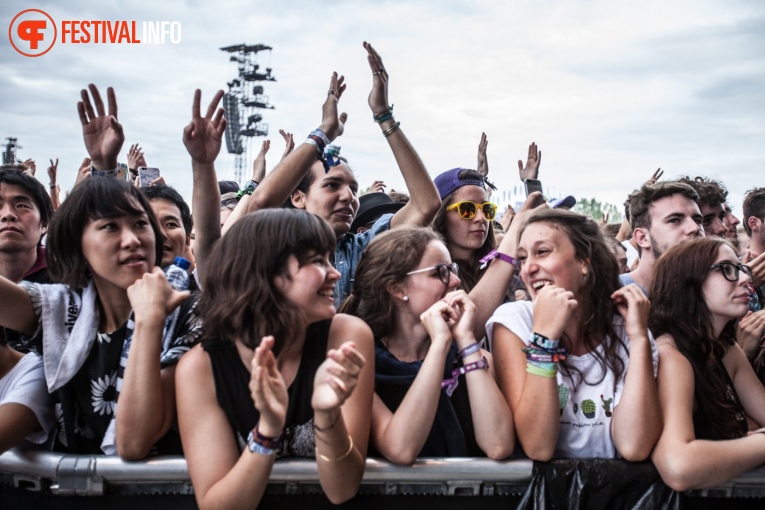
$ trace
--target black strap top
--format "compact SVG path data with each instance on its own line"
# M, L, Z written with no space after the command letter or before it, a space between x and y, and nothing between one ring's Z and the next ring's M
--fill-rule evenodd
M286 417L283 443L277 454L281 456L300 456L313 457L315 447L311 401L315 374L326 358L329 330L332 320L326 320L309 326L298 370L294 380L288 389L289 403ZM224 411L237 437L240 450L244 448L247 436L257 423L259 414L250 395L249 384L251 375L249 368L244 365L233 342L222 340L206 340L202 342L203 349L210 355L218 403Z

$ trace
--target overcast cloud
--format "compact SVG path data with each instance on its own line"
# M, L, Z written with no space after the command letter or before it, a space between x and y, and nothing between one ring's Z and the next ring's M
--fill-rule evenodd
M43 183L48 159L59 157L62 189L69 188L85 152L76 107L80 89L88 83L115 87L126 138L121 161L133 141L143 144L150 166L158 166L169 183L191 199L190 160L180 140L183 127L189 122L193 89L202 88L204 104L232 78L235 70L219 47L240 43L265 43L275 49L260 54L261 67L272 67L278 82L263 85L276 108L263 114L271 130L270 171L283 150L279 127L294 132L298 144L317 126L331 71L345 74L348 86L340 107L350 115L346 133L337 142L351 162L363 187L380 177L393 188L404 188L395 162L367 107L371 78L361 41L370 40L382 55L390 75L389 96L397 118L433 176L455 166L474 167L480 132L487 132L490 176L502 189L518 185L517 160L525 157L528 144L535 140L544 153L540 179L557 194L597 198L618 204L659 166L670 176L685 174L719 177L728 186L735 209L739 210L744 191L765 181L765 3L758 1L581 1L577 2L421 1L288 2L260 1L81 2L63 1L15 2L0 5L3 27L22 9L39 8L60 20L181 21L183 41L177 45L56 45L48 54L34 59L20 56L2 36L0 85L1 137L18 137L20 159L35 158ZM233 177L234 159L223 150L217 164L219 179ZM252 141L250 160L256 155L261 139Z

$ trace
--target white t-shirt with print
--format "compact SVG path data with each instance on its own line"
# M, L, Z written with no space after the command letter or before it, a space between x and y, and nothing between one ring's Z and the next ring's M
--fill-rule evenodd
M47 389L42 359L36 354L30 352L20 359L16 365L0 380L0 405L11 403L24 405L33 412L42 428L42 430L29 435L26 439L31 442L37 444L45 442L53 424L53 405Z
M613 411L620 400L629 363L628 351L619 345L616 351L617 355L624 363L624 371L618 381L612 372L608 370L603 378L603 368L594 353L578 356L567 356L567 364L578 369L584 377L584 384L578 374L566 375L562 369L557 375L561 413L559 434L554 458L617 458L617 453L611 437L610 430ZM501 324L517 336L528 346L532 335L533 319L533 303L528 301L503 304L497 309L486 325L487 336L492 347L494 324ZM614 329L628 349L629 341L625 331L623 317L616 315L614 319ZM649 332L655 376L658 368L658 353L653 337ZM603 355L603 343L595 351ZM636 415L635 420L642 419Z

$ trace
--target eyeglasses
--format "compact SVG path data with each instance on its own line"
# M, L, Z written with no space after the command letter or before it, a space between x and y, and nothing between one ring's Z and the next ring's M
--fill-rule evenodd
M751 279L753 278L752 271L750 267L741 263L737 264L728 261L724 261L713 265L708 269L719 269L726 280L736 282L739 280L740 272L742 271Z
M446 211L457 209L461 217L466 220L472 220L476 216L478 208L480 207L483 215L486 220L491 221L495 218L498 206L496 204L489 202L485 202L481 204L471 201L462 201L451 205L446 208Z
M407 273L405 274L410 275L436 270L440 279L443 284L448 285L450 281L451 273L458 276L459 265L455 262L449 264L445 263L441 263L434 266L429 267L416 270Z

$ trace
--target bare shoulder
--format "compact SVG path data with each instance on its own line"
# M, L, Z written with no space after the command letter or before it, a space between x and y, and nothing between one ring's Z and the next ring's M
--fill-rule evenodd
M193 380L197 380L207 374L212 374L212 367L209 355L204 350L199 343L181 357L176 368L176 378L184 377L184 381Z
M674 339L671 334L665 333L655 339L656 345L660 352L662 352L662 350L667 351L671 350L679 353Z
M360 349L372 348L373 342L373 335L369 326L361 319L355 316L344 314L336 314L332 321L329 334L329 347L334 348L339 347L343 343L349 341L355 342Z

